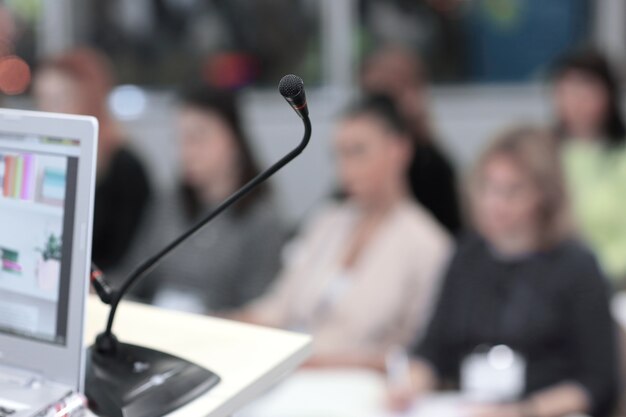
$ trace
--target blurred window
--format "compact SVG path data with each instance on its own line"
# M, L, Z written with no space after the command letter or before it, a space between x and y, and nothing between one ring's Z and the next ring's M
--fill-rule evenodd
M112 58L120 83L164 88L180 85L181 81L202 77L215 84L227 86L251 85L257 87L273 86L284 73L293 72L300 74L312 85L328 84L333 78L345 83L353 76L352 65L380 46L390 43L404 44L422 55L435 83L459 83L528 82L543 76L556 57L573 48L592 41L591 20L604 3L585 0L181 0L0 0L0 47L10 46L10 53L19 56L32 68L38 59L75 45L85 44L101 49ZM356 19L335 19L347 4L357 12ZM346 77L333 77L334 72L342 72L346 67L349 73ZM9 11L11 24L5 24L2 10Z
M358 33L360 55L364 56L379 46L389 43L399 43L414 49L422 55L435 82L484 83L497 82L526 82L541 76L547 71L554 60L567 51L589 41L591 33L592 1L586 0L359 0L359 22Z
M39 0L0 0L0 100L6 95L18 95L27 90L31 79L31 68L35 60L37 52L37 30L40 25L41 10L42 6Z
M82 11L77 15L78 41L101 49L111 57L116 67L120 82L156 86L178 85L183 80L200 76L215 84L226 86L254 85L259 86L274 85L281 76L289 72L297 72L315 84L321 82L319 2L314 0L88 0L86 8L84 0L73 0Z
M4 6L0 12L0 37L2 40L2 53L7 54L16 55L23 59L31 65L35 62L37 52L37 33L42 13L42 7L41 0L5 0L0 2L0 6Z

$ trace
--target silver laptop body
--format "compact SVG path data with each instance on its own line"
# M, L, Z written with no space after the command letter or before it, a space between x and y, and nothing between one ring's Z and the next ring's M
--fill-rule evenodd
M83 391L85 350L83 346L83 330L91 251L91 238L97 143L97 123L95 118L0 109L0 416L27 417L36 416L47 406L61 399L70 392Z

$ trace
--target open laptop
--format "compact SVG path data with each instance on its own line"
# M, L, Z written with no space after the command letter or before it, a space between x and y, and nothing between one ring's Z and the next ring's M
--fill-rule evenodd
M91 237L97 142L97 123L95 118L0 109L0 416L27 417L34 416L72 391L83 392L84 370L83 326L91 250Z

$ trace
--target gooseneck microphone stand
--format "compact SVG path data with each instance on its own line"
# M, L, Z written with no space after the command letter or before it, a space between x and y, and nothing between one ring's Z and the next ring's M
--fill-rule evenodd
M303 82L298 76L287 75L280 81L279 90L283 96L301 118L304 125L304 134L298 146L273 165L252 179L186 232L140 265L128 276L117 290L110 290L105 301L111 306L105 330L97 336L95 344L89 349L87 361L86 393L94 412L107 417L156 417L164 415L197 398L219 383L220 378L212 372L186 360L155 350L120 342L112 331L119 303L136 282L145 277L168 255L184 242L198 233L211 221L293 160L307 147L312 133Z

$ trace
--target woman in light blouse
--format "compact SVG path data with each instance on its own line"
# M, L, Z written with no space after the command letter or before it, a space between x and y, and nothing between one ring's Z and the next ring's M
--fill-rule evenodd
M286 263L273 290L239 314L240 319L266 325L312 333L314 337L314 354L309 366L362 366L380 368L385 354L391 346L408 344L415 333L420 331L426 321L438 280L449 254L451 243L449 237L428 212L411 199L406 181L406 170L411 162L412 146L402 119L389 99L382 97L372 97L357 104L348 110L339 122L334 139L334 148L341 187L346 197L321 210L304 229L289 249Z

